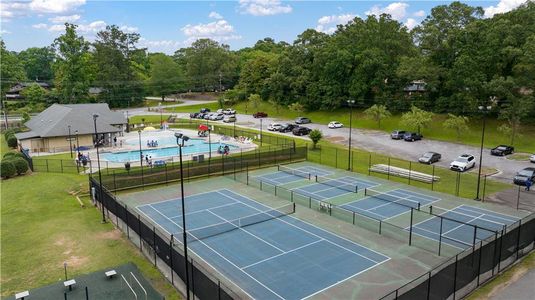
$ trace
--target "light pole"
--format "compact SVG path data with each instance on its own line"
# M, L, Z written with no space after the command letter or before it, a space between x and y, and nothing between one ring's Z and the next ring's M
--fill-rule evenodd
M70 153L70 157L73 158L72 144L71 139L71 125L68 125L68 134Z
M208 135L209 141L209 160L211 160L212 151L211 148L211 127L210 129L208 118L206 121L206 125L208 129L208 131L209 137Z
M355 102L355 100L347 100L347 102L350 108L349 130L348 145L348 166L347 170L350 171L351 171L351 153L352 135L352 109L353 105Z
M78 131L79 130L75 130L76 141L77 155L78 157L80 153L79 145L78 132Z
M102 190L103 189L102 182L99 153L99 142L98 138L97 125L96 121L99 115L95 113L94 115L93 113L94 127L96 144L97 156L97 161L99 180L99 186L100 184L99 192L99 196L101 204L102 212L102 219L101 223L106 223L104 207L103 195Z
M482 161L483 150L485 133L486 125L486 115L492 108L491 104L487 106L479 106L478 109L483 115L483 121L482 132L480 150L479 165L478 176L477 185L476 196L475 200L479 201L481 200L479 196L480 184L481 179ZM491 97L491 101L495 101L495 97Z
M141 177L143 181L143 159L141 139L141 130L138 130L139 145L140 159L141 173Z
M66 281L68 280L67 273L67 262L65 261L63 265L64 265L65 280Z
M263 119L261 117L260 119L260 146L262 146L263 140L263 136L262 132L263 122L262 123Z
M182 147L184 146L184 142L188 141L189 137L186 136L181 133L177 132L176 131L175 136L177 141L177 145L179 149L180 174L181 192L182 217L183 245L184 243L184 257L185 269L186 285L187 299L190 300L189 285L189 281L188 260L188 255L186 227L185 215L186 215L185 211L184 190L183 170L182 153Z

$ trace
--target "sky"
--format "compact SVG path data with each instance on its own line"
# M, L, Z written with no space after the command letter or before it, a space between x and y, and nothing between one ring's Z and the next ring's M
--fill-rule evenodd
M42 47L50 45L54 39L63 33L65 22L77 24L79 33L90 41L94 40L97 32L104 29L108 25L117 25L125 32L136 32L142 35L138 47L147 47L150 52L162 52L171 54L179 48L188 47L195 40L201 38L209 38L228 45L234 50L252 46L259 40L269 36L275 40L291 43L296 39L297 35L310 28L330 34L334 32L337 24L345 24L355 17L365 18L369 15L377 15L387 13L410 29L418 25L430 12L433 7L453 2L428 0L412 1L374 1L370 0L350 1L297 1L263 0L209 1L142 1L34 0L20 1L0 0L0 33L8 49L14 51L20 51L30 47ZM528 0L465 1L468 5L484 7L486 18L512 10Z

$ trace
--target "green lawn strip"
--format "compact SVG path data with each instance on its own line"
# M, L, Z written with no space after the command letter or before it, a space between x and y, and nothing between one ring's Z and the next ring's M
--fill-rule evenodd
M158 270L127 240L123 234L110 223L99 224L100 213L85 199L86 208L82 208L73 196L67 193L72 190L87 186L87 177L77 175L46 173L32 173L34 174L2 181L1 224L2 257L1 266L1 281L3 297L28 289L35 288L63 280L63 262L67 260L69 276L73 277L133 261L156 288L168 299L178 299L179 295Z
M12 149L9 147L8 146L3 133L1 134L0 135L0 160L1 160L4 154L11 151L15 151L15 149Z
M528 161L531 155L532 154L522 153L514 153L514 154L507 156L507 159L518 161Z
M232 106L238 113L245 114L251 114L257 111L264 111L271 117L290 120L300 116L306 116L312 119L313 123L325 124L334 120L342 122L347 126L349 123L349 115L347 107L330 111L316 111L301 113L295 112L283 107L279 107L279 112L272 104L265 102L260 102L256 109L250 105L245 109L246 102L243 102ZM432 123L427 126L421 131L425 138L461 143L476 146L480 146L482 121L476 118L472 118L469 124L470 130L462 134L461 138L458 141L454 130L443 128L442 123L448 116L437 113ZM388 132L398 129L404 129L400 127L401 114L396 114L389 118L382 120L380 129L376 122L366 118L362 110L355 109L353 113L352 125L356 128L379 130ZM491 148L501 144L508 144L511 138L496 130L504 122L493 119L488 119L485 135L485 146ZM520 131L522 137L517 137L514 145L516 150L530 152L535 151L535 125L523 125ZM173 112L198 112L200 108L205 107L213 109L219 109L218 103L211 103L211 105L198 105L170 108L166 111Z
M535 252L532 252L518 263L509 269L505 271L501 276L497 276L486 284L482 286L476 290L465 299L469 300L484 299L488 299L493 295L495 291L500 289L509 284L512 279L529 270L535 268Z

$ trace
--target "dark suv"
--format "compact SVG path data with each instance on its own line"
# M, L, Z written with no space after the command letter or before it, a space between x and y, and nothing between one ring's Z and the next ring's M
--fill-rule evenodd
M532 183L535 181L535 168L531 167L529 167L523 169L517 173L513 180L514 184L518 185L525 186L528 179L530 179Z
M299 127L298 125L285 123L286 124L282 124L278 131L281 132L292 132L294 129Z
M408 132L404 134L403 139L406 141L410 141L412 142L417 140L421 140L423 136L421 134L417 133L414 133Z
M311 131L311 129L306 127L297 127L292 130L292 133L297 136L308 135Z
M500 145L492 149L491 150L491 155L498 156L503 156L514 153L514 147L505 145Z

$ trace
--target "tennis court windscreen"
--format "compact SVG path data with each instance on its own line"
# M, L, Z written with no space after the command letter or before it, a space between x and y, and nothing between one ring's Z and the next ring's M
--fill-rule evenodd
M309 179L310 181L311 175L311 174L307 172L280 165L278 165L278 171L280 171L293 175Z
M244 227L264 222L291 214L295 212L295 204L293 203L281 207L260 212L246 216L231 220L229 220L219 223L198 228L192 229L187 231L188 241L202 240L213 236L221 234Z
M378 192L368 188L366 188L365 191L365 195L385 201L390 202L404 206L420 210L420 202L396 196L391 194Z
M335 179L325 177L321 176L316 176L316 182L329 186L343 190L356 193L358 192L358 186L356 185L351 184L347 182Z

